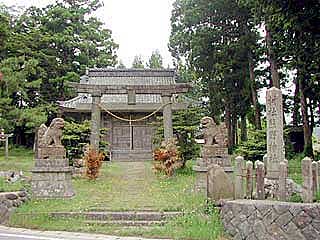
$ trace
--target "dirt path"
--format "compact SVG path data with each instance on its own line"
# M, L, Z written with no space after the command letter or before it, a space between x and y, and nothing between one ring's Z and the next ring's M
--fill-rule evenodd
M98 208L106 209L110 209L119 208L120 205L122 209L137 210L135 209L149 210L156 209L153 198L154 182L157 179L152 171L152 164L149 162L120 162L116 163L112 163L116 165L117 171L114 175L109 177L107 181L112 181L111 188L112 196L106 196L106 197L103 203L99 204Z

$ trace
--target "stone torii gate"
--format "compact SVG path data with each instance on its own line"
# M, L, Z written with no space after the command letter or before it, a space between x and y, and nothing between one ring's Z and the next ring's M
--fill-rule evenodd
M162 102L163 106L163 113L164 135L165 139L173 138L172 115L172 104L171 99L174 94L186 93L191 88L190 84L181 83L168 85L101 85L89 84L77 83L69 82L68 85L76 89L78 93L82 93L91 94L92 99L91 112L91 129L90 142L91 146L98 150L99 146L100 136L101 114L100 104L101 102L101 98L103 94L112 95L127 94L129 99L135 98L135 94L157 94L161 95Z
M4 133L4 129L1 129L0 132L0 142L5 142L5 159L8 160L9 156L9 137L11 137L14 135L12 134L6 134Z

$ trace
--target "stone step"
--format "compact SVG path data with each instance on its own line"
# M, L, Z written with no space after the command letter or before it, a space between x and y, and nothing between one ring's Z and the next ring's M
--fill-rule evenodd
M182 214L181 212L168 212L146 211L127 211L121 212L107 211L101 212L95 211L97 212L90 211L92 212L58 212L50 213L50 216L58 218L83 217L82 218L89 220L106 221L116 220L139 221L161 221L170 218L178 216Z
M133 221L129 220L119 220L101 221L92 220L88 220L84 223L91 225L98 225L107 226L114 225L130 227L137 227L146 226L144 227L153 226L162 226L167 222L163 221L151 221L137 220Z

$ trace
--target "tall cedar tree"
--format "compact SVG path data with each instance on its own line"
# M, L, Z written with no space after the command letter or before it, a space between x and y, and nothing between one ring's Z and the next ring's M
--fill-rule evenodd
M254 103L255 111L260 119L260 116L256 93L255 75L249 75L249 55L251 62L251 70L255 64L253 55L255 46L250 43L255 43L257 35L249 21L250 17L249 13L246 8L240 7L236 1L230 0L226 1L222 0L215 1L201 0L177 0L174 4L174 8L171 19L172 30L170 40L170 50L172 54L177 60L184 61L194 70L198 78L201 82L203 95L209 98L209 109L215 121L219 122L223 113L227 125L229 134L229 142L231 149L236 142L238 117L242 119L242 137L244 141L246 137L246 118L251 106L253 97L255 97ZM261 128L258 120L256 120L257 128Z

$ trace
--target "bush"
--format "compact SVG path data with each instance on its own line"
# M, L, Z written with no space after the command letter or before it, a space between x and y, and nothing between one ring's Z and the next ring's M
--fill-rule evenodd
M257 130L249 129L248 134L248 141L240 143L235 151L235 153L242 156L247 160L254 161L258 160L262 160L264 155L265 155L267 150L266 135L266 131L265 129L261 130Z
M84 147L90 142L89 137L90 139L90 122L86 120L82 123L78 123L65 121L65 126L63 132L62 142L63 144L66 148L67 152L67 156L69 159L71 161L75 159L82 158L84 151Z
M78 159L83 157L84 155L84 150L86 146L90 143L90 121L86 120L81 123L71 122L65 121L65 126L63 132L62 142L63 144L66 148L67 152L67 156L70 162L72 163L74 159ZM104 154L106 157L108 154L108 142L102 141L100 141L100 149ZM106 128L103 128L99 130L102 137L105 133L106 135L107 130Z
M181 152L182 167L184 167L187 161L195 159L199 156L200 150L200 146L195 141L198 131L200 123L200 120L203 116L203 110L199 107L188 107L190 108L180 111L174 112L173 117L173 128L174 134L177 138L177 144L179 147L180 154ZM164 131L162 121L162 117L159 117L159 122L156 127L157 127L153 141L153 142L157 147L164 141L163 134Z
M84 161L85 159L85 174L90 180L94 180L98 177L100 169L102 165L102 162L105 157L104 153L96 151L96 150L90 147L89 147L88 151L85 152Z
M176 144L176 139L172 138L168 140L163 142L160 148L156 149L154 152L154 168L156 171L163 172L168 176L172 176L175 170L182 167L181 152L180 154L179 148Z

